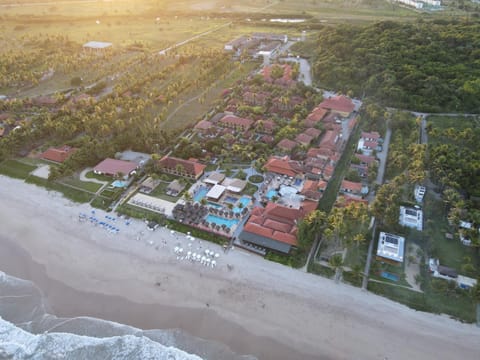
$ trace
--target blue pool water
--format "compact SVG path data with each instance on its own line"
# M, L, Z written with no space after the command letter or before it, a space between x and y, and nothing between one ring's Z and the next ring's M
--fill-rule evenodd
M208 206L217 208L221 209L219 208L223 208L223 206L219 204L210 202L208 202Z
M248 206L248 205L250 202L250 198L245 196L242 196L239 201L242 205L244 207Z
M210 214L206 217L206 221L210 222L208 223L212 223L212 222L221 226L223 224L224 224L229 228L233 228L231 227L239 222L239 220L235 219L228 219L214 215Z
M267 199L271 200L274 197L278 197L278 192L276 190L272 189L270 189L267 193L266 195Z
M208 192L208 188L201 187L197 192L193 198L193 199L195 202L199 202L205 197Z
M382 277L396 282L400 279L399 278L397 275L389 273L390 272L382 271L381 274Z
M119 180L116 180L112 182L111 185L112 186L117 188L121 188L126 187L128 186L128 182Z
M231 204L235 204L236 203L238 199L235 197L230 196L226 196L224 199L224 201Z
M294 185L297 186L298 186L302 183L302 179L295 179Z

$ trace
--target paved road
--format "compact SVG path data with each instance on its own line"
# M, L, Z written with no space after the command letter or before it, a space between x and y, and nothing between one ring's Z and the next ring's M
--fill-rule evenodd
M279 59L283 61L294 62L299 63L300 67L299 69L300 71L299 80L303 82L304 84L308 86L312 86L311 66L310 65L308 61L308 60L302 58L290 57L287 57Z
M384 140L383 146L383 150L382 151L377 153L377 157L379 158L380 162L377 175L376 183L381 185L382 183L383 185L384 176L388 154L389 142L390 142L391 134L391 129L387 128L386 134Z

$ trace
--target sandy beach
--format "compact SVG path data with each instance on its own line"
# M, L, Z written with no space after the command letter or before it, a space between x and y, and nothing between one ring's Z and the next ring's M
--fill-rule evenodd
M92 216L92 209L87 205L75 204L63 198L60 194L0 176L0 270L35 282L45 292L54 314L61 316L91 316L112 320L145 329L154 328L180 328L198 337L222 342L239 354L252 354L260 359L454 359L478 359L480 352L480 329L473 325L463 324L443 316L417 312L399 304L359 289L285 267L237 249L225 254L221 248L205 241L192 240L162 227L151 233L141 221L132 221L128 226L123 219L108 220L104 217L112 215L96 209L94 216L115 225L120 231L116 235L87 221L79 221L80 212ZM174 246L197 252L209 250L219 253L216 269L176 258Z

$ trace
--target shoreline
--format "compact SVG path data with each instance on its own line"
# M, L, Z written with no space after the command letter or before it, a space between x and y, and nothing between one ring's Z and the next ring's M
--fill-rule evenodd
M315 359L306 355L275 342L268 338L260 339L239 326L220 317L211 309L192 309L154 304L144 304L134 303L120 296L111 296L98 293L86 293L72 288L65 284L50 278L45 274L44 267L33 262L28 253L4 238L0 238L2 249L0 253L0 263L3 271L9 275L32 281L43 293L48 299L47 309L50 313L62 318L69 318L86 316L114 322L138 328L146 331L160 329L181 329L191 335L198 333L198 329L194 329L193 333L187 328L192 324L200 324L216 335L213 339L202 337L203 340L218 342L222 344L233 344L228 334L232 333L243 340L233 347L226 345L231 350L240 355L245 348L244 343L260 343L268 349L268 353L261 353L261 348L256 351L260 352L259 359L274 356L287 359ZM217 325L223 323L219 328L226 331L215 331L217 326L205 326L205 317ZM194 349L181 349L194 354ZM47 289L47 293L42 289Z
M179 328L194 336L223 343L238 354L251 354L261 359L362 359L447 359L461 355L466 359L475 359L480 352L479 329L472 325L461 324L446 317L415 311L395 302L344 284L335 285L333 281L267 261L257 256L237 250L224 254L220 247L205 241L195 241L193 246L201 250L209 248L220 253L217 268L213 269L177 259L172 248L178 243L187 246L189 242L183 234L172 234L168 229L160 228L153 232L147 232L145 224L135 220L130 226L124 226L118 235L111 235L103 229L78 221L79 212L89 213L92 209L86 204L73 204L56 193L12 179L0 176L0 216L2 223L0 230L0 243L4 249L0 257L0 270L15 276L31 280L40 287L57 316L87 315L143 328Z

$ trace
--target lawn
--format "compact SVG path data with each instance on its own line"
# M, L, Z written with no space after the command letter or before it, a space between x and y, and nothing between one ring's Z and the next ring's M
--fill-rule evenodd
M475 312L475 305L466 291L461 290L448 295L442 294L429 290L424 293L420 293L403 288L373 282L369 282L368 286L368 290L375 293L406 305L416 310L449 315L459 320L471 323L475 321L476 317Z
M67 198L75 202L84 203L88 202L92 199L92 195L84 191L72 188L66 185L61 184L56 182L52 182L45 179L34 176L29 176L25 181L28 183L36 184L50 190L53 190L61 193Z
M456 269L461 274L461 268L464 263L465 257L470 257L474 266L478 268L480 263L479 258L478 251L474 248L462 245L457 236L452 239L447 239L445 233L453 233L444 214L444 205L442 201L435 199L431 192L427 192L425 197L424 218L426 219L424 233L424 241L426 242L428 253L433 257L439 258L440 264Z
M0 165L0 174L15 178L21 179L25 179L29 176L32 171L36 169L36 166L26 164L22 162L15 160L4 160Z
M92 182L86 182L82 181L75 177L67 177L62 179L61 180L61 184L62 183L76 187L84 190L89 192L96 193L102 186L102 184L100 184Z

